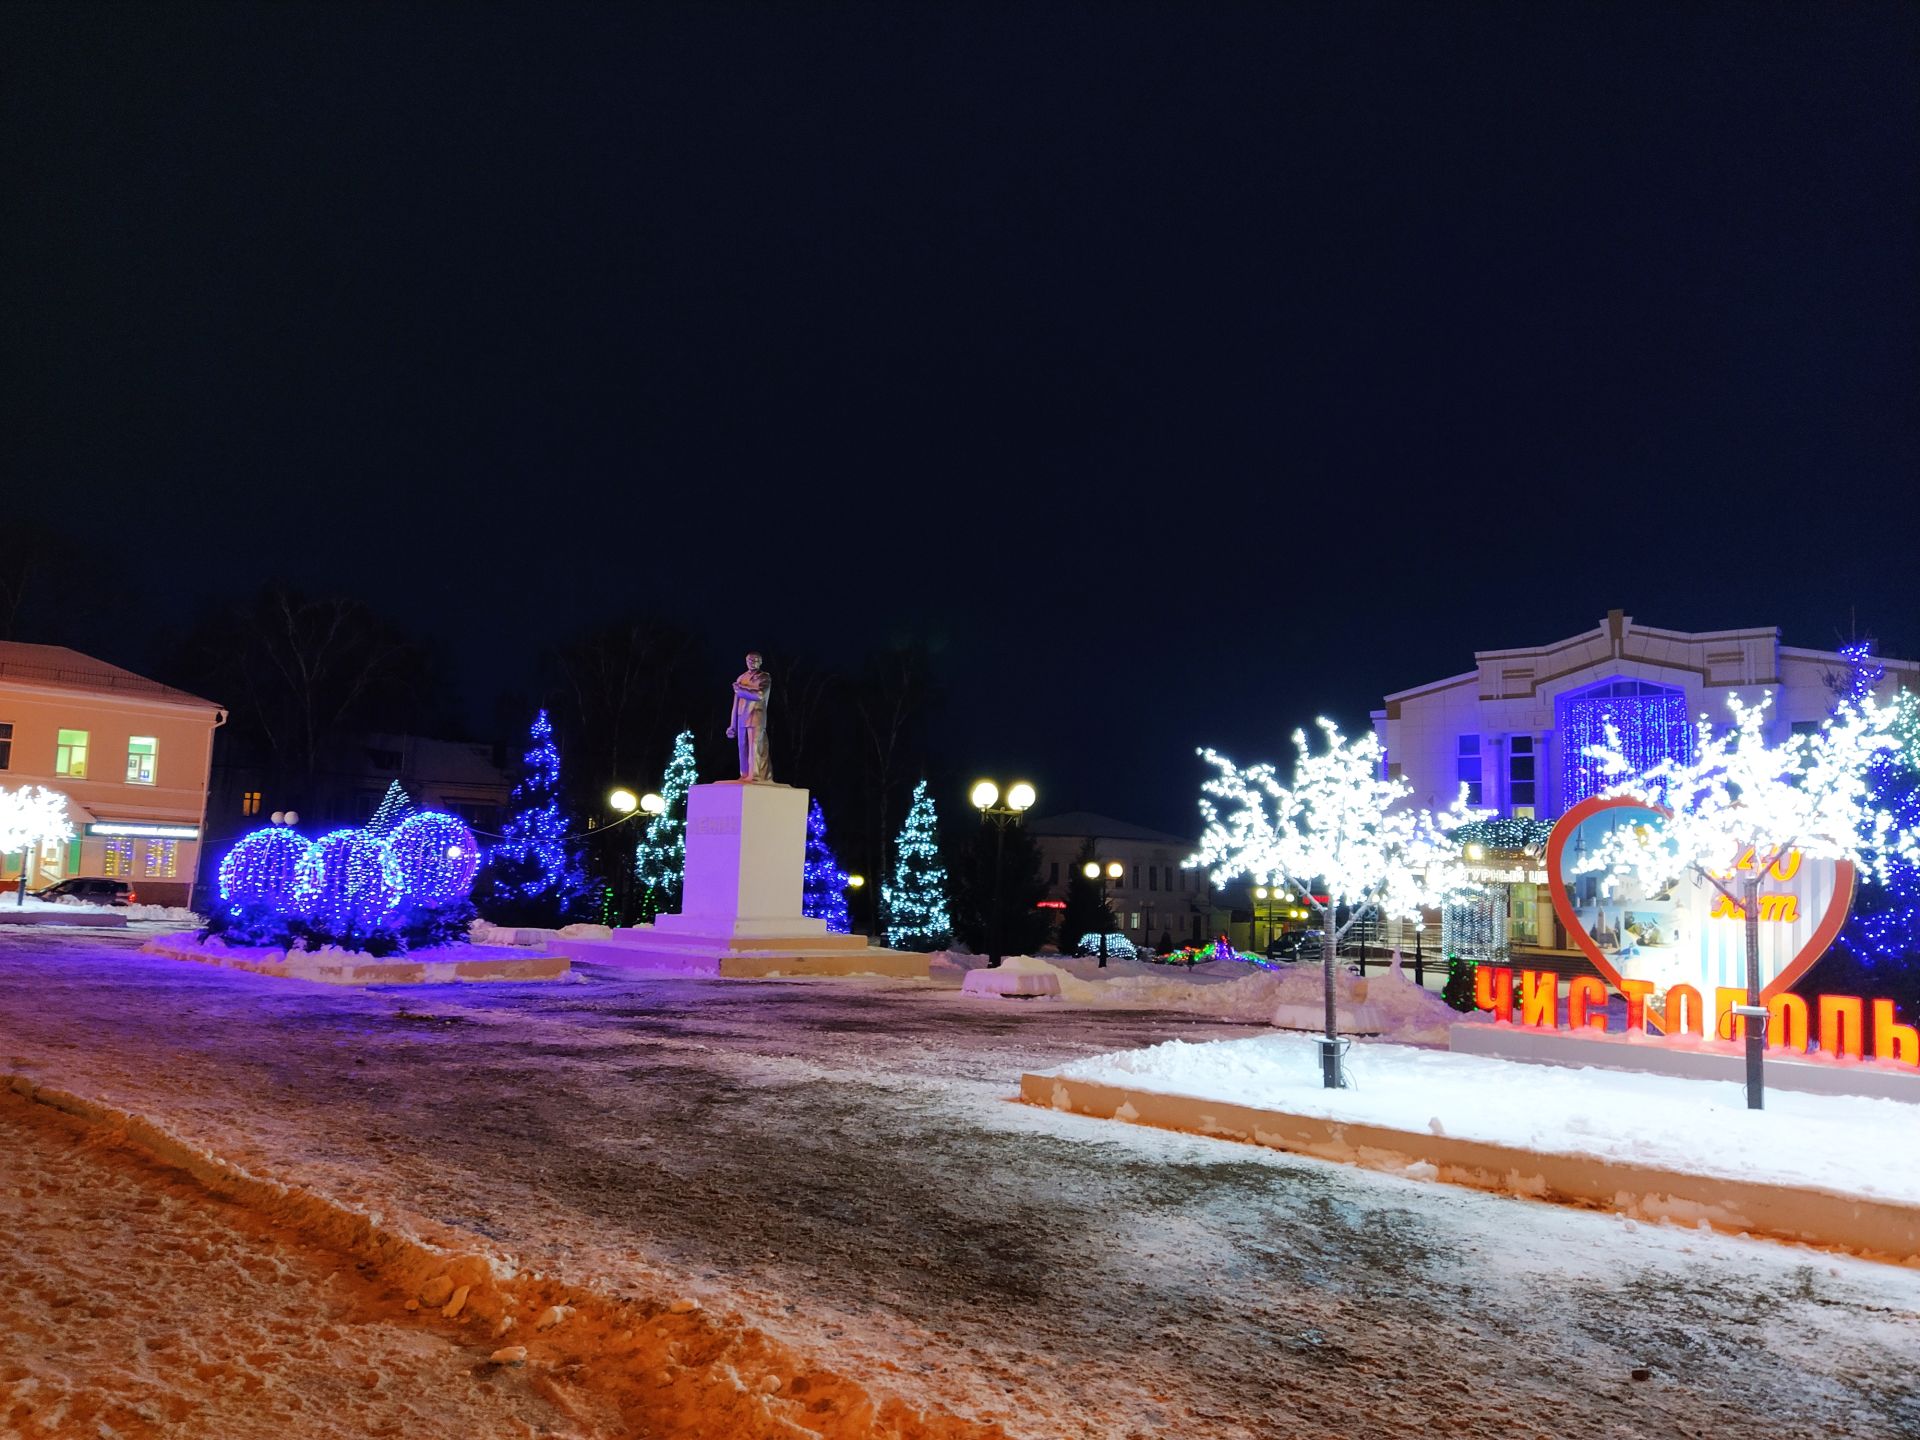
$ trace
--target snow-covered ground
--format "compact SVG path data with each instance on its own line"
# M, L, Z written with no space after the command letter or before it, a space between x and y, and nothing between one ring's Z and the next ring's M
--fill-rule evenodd
M1743 1084L1616 1071L1533 1065L1391 1044L1355 1043L1346 1058L1350 1089L1322 1089L1317 1048L1306 1035L1276 1034L1198 1044L1174 1039L1148 1048L1073 1061L1053 1074L1120 1087L1484 1141L1545 1153L1578 1155L1727 1178L1806 1187L1920 1205L1920 1107L1892 1100L1771 1091L1761 1112L1746 1109Z
M578 1287L643 1297L687 1294L878 1386L999 1422L1021 1440L1233 1440L1315 1433L1370 1440L1418 1434L1644 1437L1733 1432L1891 1440L1920 1434L1920 1273L1796 1248L1416 1182L1249 1147L1009 1104L1019 1074L1160 1041L1267 1034L1188 1012L964 998L952 983L670 981L587 967L551 985L393 991L323 990L151 957L105 934L0 933L0 1065L154 1118L195 1145L417 1231L491 1249ZM84 1244L84 1202L48 1196ZM164 1334L165 1314L151 1315L139 1333Z

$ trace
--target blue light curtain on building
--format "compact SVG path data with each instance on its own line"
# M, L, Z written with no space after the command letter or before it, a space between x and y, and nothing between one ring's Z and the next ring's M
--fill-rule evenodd
M1682 691L1638 680L1612 680L1560 698L1558 727L1562 746L1562 808L1568 808L1608 788L1609 780L1601 773L1599 762L1585 753L1588 747L1606 743L1605 727L1610 723L1619 731L1622 751L1638 773L1664 760L1689 761L1693 757L1694 731Z

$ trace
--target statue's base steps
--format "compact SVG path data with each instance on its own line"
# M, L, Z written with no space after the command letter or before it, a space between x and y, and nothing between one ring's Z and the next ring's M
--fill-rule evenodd
M928 978L928 956L870 946L863 937L842 935L783 937L748 935L703 936L663 932L650 925L618 929L610 939L555 939L551 948L577 962L613 966L657 975L687 978L788 978L800 976Z

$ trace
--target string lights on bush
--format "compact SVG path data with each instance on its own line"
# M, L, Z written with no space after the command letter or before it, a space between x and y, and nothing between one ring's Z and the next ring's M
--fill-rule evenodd
M400 872L404 897L415 903L437 907L458 904L467 898L480 862L479 845L471 829L460 818L443 812L427 811L412 814L397 825L387 842Z
M336 830L314 842L297 867L296 906L318 932L343 939L364 938L374 933L400 900L403 888L402 874L388 843L359 829Z
M221 901L236 912L243 907L267 907L286 914L296 913L299 868L312 849L312 842L287 827L275 825L250 832L234 845L220 863L217 880Z

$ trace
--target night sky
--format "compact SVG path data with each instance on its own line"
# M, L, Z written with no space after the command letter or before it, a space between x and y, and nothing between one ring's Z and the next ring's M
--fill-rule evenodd
M715 639L715 708L746 646L848 655L908 635L934 644L950 694L941 747L954 767L1035 780L1046 811L1080 807L1191 830L1199 742L1262 757L1320 710L1359 724L1384 692L1469 669L1473 649L1545 642L1592 626L1613 606L1665 628L1780 624L1789 643L1831 647L1856 624L1894 654L1920 656L1920 6L1884 4L1179 4L87 5L0 10L0 528L25 515L80 537L84 560L36 635L145 664L205 597L272 579L364 595L451 646L476 728L556 633L630 605L682 616Z

